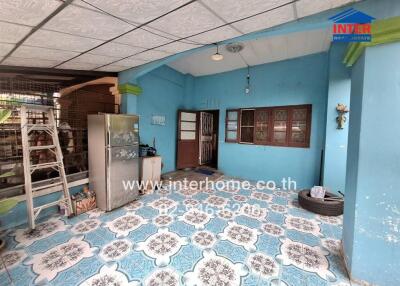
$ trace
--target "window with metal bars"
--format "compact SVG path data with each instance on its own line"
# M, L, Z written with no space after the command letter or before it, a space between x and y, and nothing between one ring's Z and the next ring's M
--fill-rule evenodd
M111 94L103 94L95 88L91 88L87 91L83 90L77 90L61 97L59 93L61 87L57 84L12 78L0 78L0 198L23 194L24 177L23 173L20 116L20 104L32 104L53 106L66 173L74 178L79 179L87 177L88 166L87 153L88 149L87 140L87 115L100 112L113 113L119 113L119 106L115 102ZM48 145L49 136L42 132L37 132L30 135L29 144L33 146ZM48 150L33 151L31 158L34 163L52 161L53 154ZM42 170L39 172L35 172L32 177L33 182L46 180L59 176L52 170ZM29 112L28 117L28 123L47 123L47 119L42 112Z

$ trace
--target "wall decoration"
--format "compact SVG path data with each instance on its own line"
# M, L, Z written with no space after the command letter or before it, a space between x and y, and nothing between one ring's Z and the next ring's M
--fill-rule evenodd
M349 112L349 110L346 105L339 103L336 108L336 109L338 113L338 117L337 115L336 119L338 126L337 124L337 129L342 129L344 128L344 124L347 120L345 114Z

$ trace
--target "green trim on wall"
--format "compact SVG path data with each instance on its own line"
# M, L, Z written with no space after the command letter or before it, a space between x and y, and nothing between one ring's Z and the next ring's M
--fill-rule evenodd
M126 83L128 84L123 84L118 86L118 89L121 94L129 94L140 95L142 92L143 91L141 87L137 85L133 84Z
M347 67L351 67L358 59L361 55L367 46L368 47L399 41L400 41L400 17L395 17L376 21L371 24L371 28L372 38L371 42L366 42L352 43L348 46L343 62Z

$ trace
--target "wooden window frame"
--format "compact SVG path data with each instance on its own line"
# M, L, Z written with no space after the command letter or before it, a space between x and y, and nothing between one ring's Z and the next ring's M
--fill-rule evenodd
M246 108L232 109L226 109L225 136L225 142L230 143L235 143L251 145L274 146L285 147L310 148L311 131L312 111L312 104L304 104L302 105L292 105L284 106L264 107ZM297 109L307 109L306 119L305 142L296 142L292 141L292 133L293 111ZM285 142L274 142L274 112L277 110L287 110L286 129L286 133ZM253 142L243 142L241 136L242 124L241 119L241 114L243 110L254 110ZM257 123L257 118L256 114L261 111L268 111L268 131L267 140L261 141L257 141L256 135ZM232 111L236 111L238 113L237 130L237 136L236 140L232 140L227 138L228 126L228 121L233 121L228 119L228 112Z
M225 142L230 143L236 143L238 142L240 137L239 136L240 132L239 127L240 129L240 119L241 121L240 114L240 109L228 109L226 110L225 127ZM237 120L229 120L228 117L228 113L231 112L236 112L237 114ZM237 122L237 129L235 130L228 129L228 123L230 122ZM228 139L228 131L236 131L236 139Z
M243 108L239 110L239 116L240 114L238 125L239 129L238 136L238 142L241 144L254 144L255 134L255 110L257 109L253 108ZM242 112L244 111L253 111L253 125L250 125L242 126ZM253 142L249 141L242 141L242 128L253 128Z

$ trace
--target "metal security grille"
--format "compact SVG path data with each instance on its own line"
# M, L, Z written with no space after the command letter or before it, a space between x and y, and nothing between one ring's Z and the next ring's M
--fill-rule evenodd
M88 171L87 149L87 128L86 117L88 113L106 112L113 113L119 113L119 106L112 103L98 102L92 96L91 110L88 110L88 106L80 102L81 94L74 92L64 97L59 96L60 87L57 83L32 81L13 78L0 78L0 198L13 195L23 194L23 188L12 188L24 184L22 157L20 105L24 103L28 104L45 105L53 107L61 149L63 154L64 164L67 175L80 173ZM42 132L37 132L29 137L29 145L34 146L46 145L49 138ZM48 119L44 113L30 111L27 118L29 123L33 124L46 123ZM38 150L32 156L33 163L50 161L53 155L46 150ZM58 175L50 170L44 170L37 172L31 181L35 182L50 179ZM102 98L99 94L96 98Z

